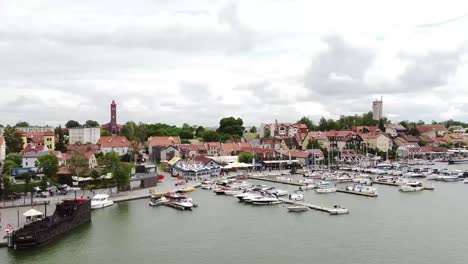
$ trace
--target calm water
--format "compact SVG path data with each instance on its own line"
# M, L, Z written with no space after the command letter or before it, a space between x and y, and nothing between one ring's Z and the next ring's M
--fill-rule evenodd
M288 213L283 205L256 207L239 203L235 198L215 195L210 191L198 190L191 195L200 206L191 212L183 212L164 207L152 208L147 205L147 200L132 201L94 212L92 224L80 228L63 238L40 249L24 252L15 252L0 248L0 263L86 263L90 264L167 263L237 264L242 263L404 263L465 263L468 259L468 209L467 204L468 184L433 182L436 190L416 193L401 193L394 187L377 185L379 192L379 198L370 198L338 193L317 195L312 191L306 192L306 200L315 204L329 206L337 203L352 210L349 215L331 216L325 213L314 211L298 214ZM282 185L283 189L296 189Z

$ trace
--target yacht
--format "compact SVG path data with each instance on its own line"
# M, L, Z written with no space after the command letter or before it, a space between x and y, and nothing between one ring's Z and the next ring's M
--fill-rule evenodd
M352 182L353 180L350 176L346 174L343 174L341 175L336 178L336 182L339 183L343 183Z
M336 192L337 189L331 183L326 181L322 181L315 190L316 193L329 193Z
M377 189L375 187L359 185L356 185L352 186L347 186L345 190L355 192L363 193L367 194L378 195Z
M165 204L169 204L171 206L185 210L190 210L194 207L195 207L191 198L183 198L179 199L172 199Z
M269 194L273 194L279 197L284 196L285 196L289 193L288 192L287 190L276 189L275 187L270 188L265 190L264 191Z
M421 172L421 170L417 168L412 169L414 170L408 170L408 172L403 174L404 177L409 178L422 178L426 176Z
M97 209L111 206L115 203L113 201L108 199L110 195L106 194L98 194L94 196L91 201L91 209Z
M151 198L149 204L151 206L156 206L163 205L164 203L169 201L166 197L162 196L159 197Z
M400 185L400 191L405 192L413 192L422 191L424 188L421 182L417 181L407 181Z
M348 214L349 214L349 209L340 207L339 205L334 205L334 207L329 210L329 213L333 215Z
M288 206L287 208L289 212L302 212L309 211L309 207L301 205L296 205L292 206Z
M304 194L302 190L297 190L295 191L291 194L289 195L289 199L295 201L300 201L304 200Z
M260 197L255 197L250 200L251 203L255 205L270 205L277 204L281 203L281 202L275 194L270 194L266 193Z

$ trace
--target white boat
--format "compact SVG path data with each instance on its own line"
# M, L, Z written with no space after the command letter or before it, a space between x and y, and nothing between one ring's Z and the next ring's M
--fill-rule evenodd
M306 206L298 205L294 205L296 206L288 206L287 208L289 212L302 212L309 211L309 208Z
M346 189L348 191L350 191L362 193L376 195L378 195L377 189L375 187L359 185L355 185L353 186L347 186Z
M438 176L435 180L439 181L450 182L454 182L459 181L459 180L458 176L454 175L442 175Z
M289 199L295 201L300 201L304 200L304 194L302 190L297 190L295 191L291 194L289 195Z
M108 199L110 195L106 194L98 194L94 196L91 201L91 209L98 209L110 206L114 204L114 202L113 201Z
M149 205L152 206L158 206L164 204L164 203L169 201L168 199L163 196L156 198L151 198L149 202Z
M415 181L407 181L400 185L400 191L405 192L413 192L422 191L424 188L421 182Z
M329 213L333 215L349 214L349 209L340 207L339 205L335 205L334 207L329 210Z
M272 194L265 194L260 197L255 197L250 200L251 203L255 205L268 205L277 204L281 203L281 202L276 195Z
M168 203L173 205L174 207L178 207L185 210L189 210L195 206L192 201L191 199L177 199L175 200L170 200Z
M332 193L337 191L336 187L332 186L332 184L328 182L324 181L322 181L315 190L316 193Z
M353 182L353 180L350 176L346 175L341 175L337 177L336 180L337 183L340 183Z
M464 184L468 184L468 178L465 178L463 181Z
M301 179L303 180L298 180L298 183L303 184L309 184L314 183L314 180L312 179Z

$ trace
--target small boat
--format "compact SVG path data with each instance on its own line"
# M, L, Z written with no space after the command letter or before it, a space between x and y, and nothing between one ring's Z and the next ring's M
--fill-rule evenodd
M415 181L409 181L405 182L401 185L399 190L403 192L415 192L422 191L424 188L421 182Z
M331 193L336 192L337 188L333 186L332 186L330 182L322 181L319 185L317 189L315 189L315 192L318 193Z
M98 209L110 206L111 206L115 203L113 201L108 199L110 195L106 194L98 194L94 196L91 201L91 209Z
M334 207L329 210L329 213L332 215L338 215L345 214L349 214L349 209L340 207L339 205L334 205Z
M169 201L166 197L162 196L161 197L153 198L150 199L149 204L151 206L156 206L163 205L164 203Z
M185 210L190 210L194 207L197 207L192 203L191 199L174 199L176 200L171 200L163 204L173 207L174 207L178 209Z
M378 195L377 189L373 187L360 185L355 185L353 186L347 186L345 190L348 191L363 193L368 194L374 195Z
M309 208L306 206L298 205L294 205L296 206L288 206L287 208L289 212L302 212L309 211Z
M438 176L435 180L439 181L450 182L454 182L459 181L459 177L456 175L440 175L442 176Z
M295 191L291 194L289 195L289 199L295 201L300 201L304 200L304 194L302 190L297 190Z
M195 189L192 187L184 187L182 188L177 190L177 192L186 193L193 192Z
M275 194L265 194L259 197L255 197L250 200L251 203L255 205L270 205L282 203Z
M213 192L218 195L223 195L227 194L224 192L231 190L228 188L224 187L221 187L213 189Z
M464 184L468 184L468 178L465 178L463 181Z

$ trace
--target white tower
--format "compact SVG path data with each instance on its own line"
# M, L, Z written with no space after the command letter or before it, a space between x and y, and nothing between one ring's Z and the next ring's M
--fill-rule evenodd
M383 101L382 96L380 101L378 100L374 101L372 105L373 119L378 121L378 120L382 119L383 115Z

